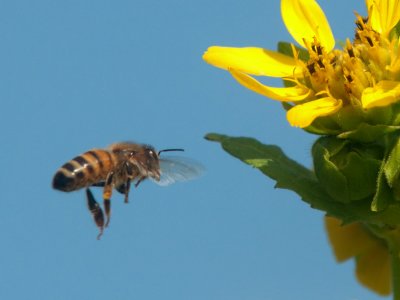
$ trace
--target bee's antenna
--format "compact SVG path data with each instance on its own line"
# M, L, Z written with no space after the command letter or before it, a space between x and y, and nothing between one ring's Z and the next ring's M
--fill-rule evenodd
M185 150L180 148L177 148L173 149L168 149L160 150L158 153L158 155L161 155L159 154L163 152L178 151L183 151Z

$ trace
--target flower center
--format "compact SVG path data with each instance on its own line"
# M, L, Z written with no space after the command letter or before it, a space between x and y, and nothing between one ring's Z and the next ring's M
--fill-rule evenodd
M368 87L374 87L377 82L384 80L394 80L398 81L400 77L400 53L399 40L397 36L390 39L373 30L367 20L357 15L356 25L357 25L355 37L353 42L347 39L343 50L339 50L335 49L327 53L315 38L312 44L306 44L309 55L309 59L305 64L304 84L311 88L317 94L324 94L342 100L344 105L351 105L357 107L361 107L361 100L362 92Z

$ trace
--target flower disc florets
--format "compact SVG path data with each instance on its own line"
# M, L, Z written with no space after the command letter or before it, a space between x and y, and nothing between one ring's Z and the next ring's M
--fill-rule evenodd
M269 98L286 103L288 121L291 125L300 127L319 134L336 135L358 130L360 126L391 125L398 126L400 122L391 105L400 101L400 43L396 25L400 18L400 8L399 1L366 1L368 12L368 19L356 14L356 32L353 41L347 39L342 50L334 49L334 38L324 14L316 2L312 0L281 0L281 13L286 26L293 37L304 49L298 49L291 45L292 51L284 54L256 47L237 48L213 46L209 48L203 57L210 64L228 70L237 81L246 87ZM292 84L286 87L271 87L260 82L253 76L262 76L279 77ZM394 107L396 113L398 108Z

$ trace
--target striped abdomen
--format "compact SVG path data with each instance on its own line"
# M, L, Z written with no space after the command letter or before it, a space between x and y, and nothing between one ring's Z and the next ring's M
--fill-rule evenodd
M69 192L101 182L105 180L109 172L113 170L117 163L117 157L111 152L99 149L94 149L76 157L63 165L56 173L53 179L53 188L63 191Z

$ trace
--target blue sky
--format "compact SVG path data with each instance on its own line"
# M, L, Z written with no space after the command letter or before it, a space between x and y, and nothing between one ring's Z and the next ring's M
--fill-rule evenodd
M202 52L211 45L276 47L278 40L292 41L280 18L279 1L256 0L238 1L216 0L192 1L103 1L7 0L0 4L1 63L0 68L0 97L2 105L1 132L2 141L1 172L0 230L2 243L0 254L0 299L209 299L255 299L381 299L357 284L353 274L353 262L336 265L323 228L322 213L309 208L289 191L275 190L273 181L224 153L217 144L204 141L203 136L209 132L255 137L265 143L279 145L290 156L307 166L311 165L309 153L314 137L288 125L280 105L253 93L238 85L227 73L206 64L201 59ZM112 220L101 241L96 240L97 231L86 208L83 191L64 193L51 189L52 176L63 163L90 148L103 147L123 139L151 144L158 149L184 147L184 155L200 161L208 171L197 180L164 188L147 181L131 192L129 205L124 204L122 195L114 194ZM336 38L342 40L353 35L354 10L365 15L363 1L326 1L319 1L326 12ZM96 197L101 197L101 190L95 190Z

